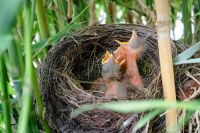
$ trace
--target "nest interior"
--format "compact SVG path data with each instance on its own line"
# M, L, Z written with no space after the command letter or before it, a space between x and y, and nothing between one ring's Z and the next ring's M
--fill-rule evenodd
M42 98L45 108L45 115L51 128L58 132L72 132L76 131L85 132L130 132L132 127L134 127L134 122L125 128L121 129L123 122L133 114L123 114L110 111L94 110L83 114L74 119L71 119L70 115L73 110L82 104L89 103L97 103L106 101L110 101L100 96L93 95L89 89L93 81L101 77L101 60L106 50L113 51L119 46L114 40L127 41L129 40L133 29L137 32L138 36L146 41L145 45L146 49L137 62L140 73L142 76L145 88L149 91L147 95L140 94L136 94L130 99L153 99L162 97L162 90L160 72L158 48L157 47L157 38L155 30L146 26L123 24L125 25L103 25L87 27L67 37L61 39L56 46L49 51L40 69L39 80ZM176 88L178 88L189 78L185 76L185 71L193 71L191 66L182 65L175 68ZM172 42L172 53L174 57L176 55L186 48L182 45L174 42ZM138 114L134 121L138 120L140 115ZM154 130L160 130L158 125Z

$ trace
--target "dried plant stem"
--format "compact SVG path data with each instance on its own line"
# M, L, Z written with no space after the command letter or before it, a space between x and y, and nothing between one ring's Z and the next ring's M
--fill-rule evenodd
M96 11L95 6L95 0L89 0L89 15L90 13L89 24L90 26L96 24L97 20L96 21L96 16L95 9Z
M127 22L131 24L133 23L133 19L134 15L133 15L132 11L129 10L127 16Z
M176 101L175 87L174 78L174 73L172 61L172 55L170 41L170 27L169 8L169 1L167 0L156 0L155 2L157 14L156 29L157 27L158 41L159 53L161 70L162 80L164 94L165 100L170 101ZM166 114L166 128L167 132L174 132L175 129L173 128L176 124L177 118L177 114L175 109L171 110L169 110Z
M116 19L116 3L112 1L111 0L108 4L109 13L111 18L112 23L115 23Z
M104 0L103 1L103 2L105 10L107 16L106 20L107 18L107 23L110 24L112 23L112 19L110 14L108 6L109 2L110 1Z
M67 20L69 24L72 20L73 8L73 0L68 0L68 7Z

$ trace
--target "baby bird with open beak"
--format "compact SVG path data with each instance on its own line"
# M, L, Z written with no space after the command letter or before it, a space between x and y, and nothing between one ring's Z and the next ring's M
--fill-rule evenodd
M122 56L125 61L124 60L125 76L125 80L133 86L140 90L142 90L144 88L142 80L138 70L137 63L138 62L136 62L138 58L144 50L144 41L138 38L137 33L133 30L131 39L127 42L123 42L117 41L116 42L120 44L120 46L114 53L115 58L118 59L120 55L121 58ZM122 54L119 54L120 53Z
M120 99L127 98L127 90L124 88L122 83L120 82L122 78L122 74L121 74L119 62L115 59L113 55L108 52L106 52L105 56L102 60L102 74L103 78L106 82L105 83L106 88L105 93L105 97L108 98Z
M113 54L111 54L107 51L106 50L105 56L102 60L102 74L103 78L107 81L115 80L119 80L121 79L120 64L119 66L118 61L114 58Z

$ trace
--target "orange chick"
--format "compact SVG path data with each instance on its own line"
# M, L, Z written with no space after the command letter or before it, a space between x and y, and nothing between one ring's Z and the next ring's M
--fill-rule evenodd
M106 98L112 98L117 99L126 98L127 96L127 90L123 88L122 83L119 82L121 78L122 74L121 74L119 62L114 58L114 56L107 51L104 58L102 60L102 75L105 82L105 92L104 94Z
M123 84L117 81L112 81L106 84L106 88L107 88L105 92L105 96L106 98L119 99L123 99L127 98L127 90L128 89L124 88Z
M138 58L144 50L144 41L138 38L138 37L135 31L133 30L131 39L127 42L125 42L115 41L117 42L121 45L120 46L114 53L115 58L119 59L118 58L118 56L123 57L124 61L125 59L124 63L125 67L124 66L122 67L126 68L125 75L125 81L129 82L131 85L141 90L144 87L143 84L141 77L138 70L137 63L138 62L136 62Z

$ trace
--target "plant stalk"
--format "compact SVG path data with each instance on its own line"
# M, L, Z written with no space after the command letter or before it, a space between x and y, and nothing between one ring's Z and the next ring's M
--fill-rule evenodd
M108 5L110 1L110 0L109 1L105 0L103 0L103 2L105 10L107 17L106 16L107 22L107 24L111 24L112 22L111 14L110 14Z
M156 27L157 31L158 41L159 53L161 70L162 80L164 96L166 101L176 101L175 85L174 80L174 73L172 60L172 56L170 40L170 27L169 8L169 1L167 0L155 0L156 9L157 15ZM166 116L166 128L167 132L175 132L174 126L175 128L177 121L177 114L175 109L170 109L172 110L167 111Z
M19 118L18 125L17 133L25 133L27 129L29 117L30 115L31 104L32 98L32 74L32 61L31 36L32 32L31 31L30 12L30 6L29 8L30 3L28 2L31 2L27 0L25 3L25 7L24 12L25 16L24 21L24 34L25 58L25 68L24 85L22 95L22 106Z
M95 0L90 0L88 1L89 7L89 15L90 13L89 24L90 26L96 24L97 22L96 15L95 10L96 12L95 4Z
M50 133L50 128L49 128L46 120L45 119L44 117L43 119L43 114L44 108L43 106L41 97L40 92L38 85L37 76L35 70L34 71L33 66L32 64L33 81L32 79L33 84L34 92L36 98L36 102L38 109L38 115L40 119L42 122L42 124L46 132L46 133Z
M109 1L108 6L110 16L112 23L115 23L116 21L116 3L112 1Z
M4 117L5 127L6 133L11 133L10 115L10 107L9 98L7 84L7 80L6 82L7 77L6 73L7 73L4 59L2 54L0 54L0 79L1 83L0 86L3 93L2 92L3 97L2 95L3 101L3 109Z
M46 40L49 36L50 35L48 27L47 19L46 18L44 5L43 0L36 0L36 12L38 20L39 27L42 40Z
M68 7L67 20L69 24L72 20L73 10L73 0L68 0Z
M185 42L190 45L191 45L192 41L192 30L191 19L190 21L191 17L191 9L189 9L189 1L187 0L182 0L182 13L183 17L182 21L184 26L184 34Z

